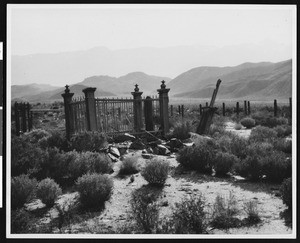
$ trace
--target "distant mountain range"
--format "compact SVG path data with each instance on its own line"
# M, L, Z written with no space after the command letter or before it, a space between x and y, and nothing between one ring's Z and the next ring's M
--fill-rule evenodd
M167 77L160 77L146 74L142 72L135 72L119 77L119 78L101 75L88 77L76 84L70 86L70 91L76 93L74 97L83 95L82 90L87 87L97 87L95 97L130 96L134 89L134 85L138 84L141 92L143 90L143 96L157 94L157 90L160 86L162 80L165 80L170 91L170 97L185 98L211 98L217 79L222 79L218 94L218 99L240 99L259 100L286 99L292 96L292 60L288 60L276 63L267 62L255 63L245 63L237 66L229 67L214 67L204 66L191 69L181 74L172 80ZM65 87L55 87L50 85L38 84L32 84L28 85L12 85L12 100L22 100L32 102L47 102L57 100L63 101L61 95L64 91Z

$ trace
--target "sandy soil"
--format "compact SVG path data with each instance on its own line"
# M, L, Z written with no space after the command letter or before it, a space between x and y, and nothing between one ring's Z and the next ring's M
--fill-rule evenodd
M208 212L218 194L223 196L228 197L230 192L234 194L238 202L238 206L240 210L239 215L241 219L247 216L243 209L243 203L252 200L257 200L259 213L262 220L260 224L252 227L234 228L228 230L228 231L213 229L210 234L232 234L236 235L253 234L292 234L292 229L285 225L285 221L280 216L280 212L283 212L286 208L281 199L277 196L279 185L260 183L254 183L248 182L239 177L221 178L201 174L191 171L186 171L182 170L173 155L168 157L160 156L162 159L166 159L172 167L172 172L163 188L156 191L158 196L157 201L161 206L160 213L161 218L168 217L171 213L175 202L178 202L192 194L198 195L201 193L205 197ZM133 191L142 187L147 188L147 183L139 173L134 176L134 182L130 184L130 177L122 178L118 177L118 167L121 162L115 162L115 172L111 176L114 181L114 191L110 200L106 203L105 208L102 212L90 213L84 221L73 224L69 233L74 233L87 234L103 232L106 230L114 230L134 222L130 216L130 207L129 200ZM62 200L69 200L76 197L76 193L72 193L64 195ZM146 159L140 158L140 164L146 163ZM52 216L56 217L55 209L51 209ZM138 155L142 152L131 152L129 156L134 153Z

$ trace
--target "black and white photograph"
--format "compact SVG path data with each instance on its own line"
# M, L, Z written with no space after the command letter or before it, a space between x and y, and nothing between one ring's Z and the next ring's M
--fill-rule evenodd
M170 238L193 239L255 238L296 239L296 44L296 5L174 4L7 4L6 85L6 238Z

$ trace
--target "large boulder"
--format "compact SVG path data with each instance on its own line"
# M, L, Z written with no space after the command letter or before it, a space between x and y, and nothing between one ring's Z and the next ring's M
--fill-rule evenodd
M108 152L118 158L120 157L120 153L118 148L114 146L110 146Z
M170 150L165 146L160 144L158 146L157 144L158 154L159 155L167 155L171 154Z

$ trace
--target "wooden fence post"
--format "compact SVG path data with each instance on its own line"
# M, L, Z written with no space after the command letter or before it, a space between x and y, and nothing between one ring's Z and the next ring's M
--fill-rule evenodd
M19 114L19 105L16 101L14 106L15 114L15 119L16 131L16 135L19 136L20 134L20 121L19 117L20 119Z
M66 85L65 93L62 94L62 96L64 100L64 105L65 117L66 135L67 140L70 140L70 136L71 136L74 130L73 127L72 115L72 111L70 106L71 100L72 102L72 98L74 94L75 93L70 93L69 87L70 86Z
M181 112L181 107L182 106L178 105L178 113L180 116Z
M32 127L32 122L31 118L30 105L31 104L27 103L26 108L27 113L27 117L28 131L31 131Z
M144 105L145 121L145 126L146 131L152 131L154 130L153 115L153 111L152 100L150 96L147 96L145 102L144 100ZM172 106L171 107L172 109Z
M170 90L171 89L166 89L165 81L163 79L162 81L161 88L157 90L159 94L160 113L161 126L163 134L164 135L166 135L169 131L169 121L168 106L169 100L168 93Z
M82 90L84 92L85 96L86 109L87 123L87 127L88 131L96 131L97 129L97 122L96 111L95 92L96 88L89 87Z
M184 117L184 105L182 105L181 108L182 117Z
M250 101L248 101L248 115L252 114L251 113L250 105Z
M223 103L223 116L225 116L225 103Z
M244 100L244 114L247 115L247 102L248 101Z
M202 105L200 103L199 107L200 115L202 115Z
M208 102L206 102L206 107L208 107Z
M236 105L236 111L238 117L239 115L239 102L237 102Z
M277 117L277 101L278 100L274 99L274 117Z
M132 96L133 94L134 101L133 105L134 113L134 131L139 132L141 131L143 125L142 122L142 105L141 96L143 92L140 92L137 83L135 86L134 92L131 92Z

